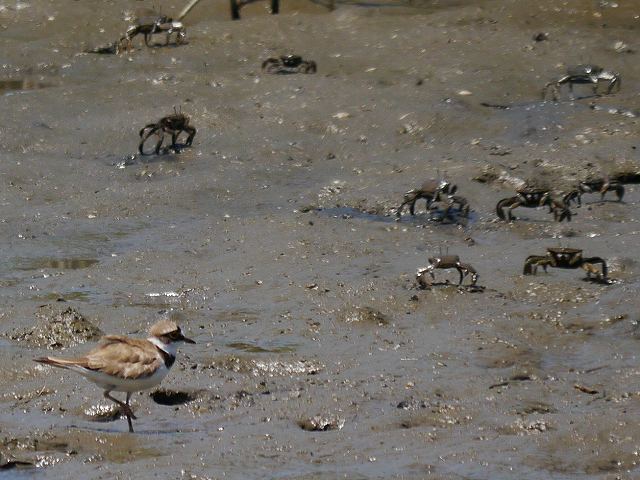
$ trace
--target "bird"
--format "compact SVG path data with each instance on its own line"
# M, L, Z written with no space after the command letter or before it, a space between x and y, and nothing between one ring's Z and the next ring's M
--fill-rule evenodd
M181 342L192 344L196 342L184 336L179 326L171 320L160 320L150 327L148 339L138 339L120 335L108 335L103 337L98 345L83 356L74 358L41 357L33 359L35 362L59 368L71 370L80 374L103 389L105 398L117 404L126 417L130 433L134 433L132 419L136 419L129 404L131 393L148 389L160 384L175 362L177 351L177 344ZM111 395L111 391L126 392L126 400L122 402Z

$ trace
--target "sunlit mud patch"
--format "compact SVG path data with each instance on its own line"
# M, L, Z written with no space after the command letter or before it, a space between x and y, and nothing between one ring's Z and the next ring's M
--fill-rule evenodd
M0 80L0 96L12 94L16 92L19 92L31 90L35 90L50 87L51 84L35 80L29 79L13 79L9 80Z
M383 326L391 323L389 317L378 310L368 306L362 307L357 306L353 307L349 307L342 310L338 313L338 320L342 322L350 324L371 325Z
M145 458L160 457L163 453L156 449L145 446L139 437L127 433L117 434L98 434L94 431L78 431L70 430L58 436L53 434L37 442L37 451L44 451L51 450L63 452L67 455L88 455L93 460L103 460L118 463L126 463L132 461L138 461Z
M45 269L68 270L82 269L90 267L100 262L96 259L88 258L64 258L60 259L43 257L42 258L28 259L20 259L16 261L16 269L21 270L36 270Z
M182 405L195 400L199 397L194 392L160 389L150 393L150 396L155 403L168 406Z
M17 469L23 469L36 466L35 464L29 461L21 460L0 453L0 471L5 471Z
M532 420L518 419L510 425L497 429L501 434L508 435L523 435L538 434L546 432L552 428L549 422L543 419L534 419Z
M298 424L303 430L310 431L321 431L338 430L342 429L345 423L345 419L331 415L317 415L312 417L299 420Z
M120 419L122 414L120 407L115 405L93 405L83 411L84 415L88 420L96 422L111 422Z
M41 307L35 315L40 321L33 327L9 333L9 338L19 343L23 342L31 346L55 349L73 346L97 339L102 336L103 332L82 316L75 308L51 304Z
M230 371L238 373L251 374L255 376L265 375L274 376L313 375L324 369L324 365L311 360L295 360L291 361L271 360L270 359L262 360L232 355L223 357L217 358L208 364L203 365L202 369L218 369Z
M164 454L158 450L145 446L138 436L128 434L105 434L94 431L69 430L58 433L50 432L34 432L26 437L15 437L5 436L0 442L1 453L0 458L0 471L29 466L42 467L50 466L67 461L70 457L79 456L86 462L104 461L118 463L123 463L162 456Z
M397 408L403 411L400 417L400 427L408 429L425 426L442 428L456 425L467 424L472 418L463 413L462 408L457 401L449 402L441 400L424 400L408 399L398 403Z

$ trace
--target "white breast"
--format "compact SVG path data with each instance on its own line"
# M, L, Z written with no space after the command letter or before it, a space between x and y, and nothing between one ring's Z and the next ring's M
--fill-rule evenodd
M91 370L81 367L71 367L71 369L79 373L94 383L106 390L125 392L134 392L148 389L160 384L169 371L162 362L159 368L153 374L149 376L138 378L121 378L108 375L102 372Z

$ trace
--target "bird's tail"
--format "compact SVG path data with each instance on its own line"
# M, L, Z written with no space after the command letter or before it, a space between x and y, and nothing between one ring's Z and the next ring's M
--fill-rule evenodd
M39 358L32 359L36 362L56 367L61 368L69 368L78 364L75 360L69 360L60 358L50 357L39 357Z

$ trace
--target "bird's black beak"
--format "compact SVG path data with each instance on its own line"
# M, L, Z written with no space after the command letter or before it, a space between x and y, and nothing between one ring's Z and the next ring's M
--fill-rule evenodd
M182 336L178 339L180 340L185 342L186 343L193 344L197 343L195 341L191 339L184 336L185 335L180 335Z

